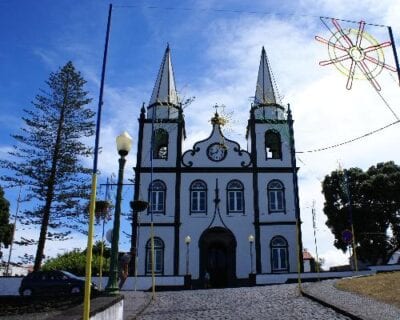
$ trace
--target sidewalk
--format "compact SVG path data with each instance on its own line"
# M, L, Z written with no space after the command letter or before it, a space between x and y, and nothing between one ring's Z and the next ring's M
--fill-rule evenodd
M343 314L348 316L353 319L372 320L382 319L387 320L400 320L400 309L394 306L352 293L339 290L334 287L334 283L338 280L327 280L322 282L306 283L302 283L302 291L308 296L314 300L332 308Z
M131 320L135 319L137 315L138 315L148 306L151 301L151 293L147 292L137 291L122 291L124 298L124 308L123 312L124 315L123 320Z

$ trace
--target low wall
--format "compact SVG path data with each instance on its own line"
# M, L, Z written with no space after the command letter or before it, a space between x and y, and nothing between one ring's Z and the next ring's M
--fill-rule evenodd
M121 291L131 291L136 290L141 291L145 291L150 289L152 285L152 281L151 277L145 276L147 277L137 277L137 280L133 277L129 277L126 281ZM0 277L0 295L19 295L18 291L22 278L23 277ZM156 277L156 286L167 286L184 287L184 276L162 276L160 277ZM104 289L108 281L108 277L102 277L101 282L102 283L101 288ZM92 277L92 281L100 288L100 277Z
M400 271L400 265L386 265L382 266L368 266L369 270L364 270L356 272L352 271L330 272L310 273L301 273L300 277L302 280L317 279L341 278L347 277L358 276L371 275L380 272L396 271ZM298 273L288 273L284 274L258 274L256 277L256 285L271 284L281 284L289 282L295 282L298 278Z
M99 311L92 307L92 314L95 313L95 314L90 316L90 320L111 320L109 319L118 320L123 320L123 305L124 301L125 300L121 299L118 301L116 301L109 305L103 310L100 309Z

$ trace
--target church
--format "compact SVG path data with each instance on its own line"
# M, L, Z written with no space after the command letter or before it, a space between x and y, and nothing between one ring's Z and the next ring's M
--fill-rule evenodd
M277 95L265 50L262 48L254 99L250 106L246 132L247 146L242 146L225 136L222 130L226 120L216 112L210 112L210 135L194 144L190 150L183 150L182 144L186 136L183 108L177 93L169 45L165 52L148 105L143 105L138 119L139 123L134 199L148 202L148 208L141 212L133 212L132 235L132 252L138 253L133 265L138 276L148 276L152 275L151 240L152 231L154 239L154 272L157 277L174 277L190 275L193 283L203 284L206 280L213 287L228 287L255 282L257 275L270 274L295 273L302 264L302 251L296 162L291 111L278 103Z

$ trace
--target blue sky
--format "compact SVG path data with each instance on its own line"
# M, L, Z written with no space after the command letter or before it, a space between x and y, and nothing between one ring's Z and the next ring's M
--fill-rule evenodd
M100 182L104 183L107 177L117 170L117 155L115 149L115 137L125 129L135 138L137 134L137 120L142 102L148 102L166 44L170 43L178 93L182 99L196 96L195 101L185 109L187 136L184 148L189 149L195 141L206 138L210 131L209 121L215 103L226 105L226 112L231 114L231 122L225 130L226 135L246 147L244 135L251 99L254 94L261 47L265 46L274 75L284 104L291 103L295 122L296 146L298 151L305 151L340 143L381 127L396 120L367 80L354 81L352 90L345 89L347 79L333 66L319 67L318 61L329 59L327 46L313 40L316 35L329 39L330 35L318 17L326 16L392 26L396 42L400 43L400 21L396 15L400 10L398 1L347 1L343 0L261 1L187 1L118 1L114 2L104 98L104 109L100 141L103 151L99 158ZM50 73L71 59L87 81L87 89L93 99L92 108L97 108L99 86L108 7L109 2L100 0L18 1L0 1L0 34L1 38L0 61L0 156L4 157L12 142L10 134L17 133L22 124L21 120L22 110L30 107L30 102L44 85ZM326 259L328 265L345 262L345 256L332 247L333 238L324 224L323 201L320 184L324 176L337 168L338 160L345 167L357 166L365 169L378 162L393 160L399 164L400 153L397 147L400 136L399 128L395 125L377 134L347 145L322 152L298 154L299 174L304 246L314 253L311 216L311 205L314 199L316 203L320 255ZM377 79L382 87L381 96L400 115L400 92L395 73L384 70ZM69 248L86 246L86 239L80 235L76 235L69 243L46 243L46 251L50 256ZM385 28L367 26L365 30L380 42L389 39ZM136 148L135 144L128 162L126 178L133 178ZM11 201L11 213L16 211L16 190L6 190L6 197ZM16 234L37 238L38 230L20 230ZM383 50L386 63L394 65L391 48ZM133 194L128 186L124 191L125 205ZM343 23L343 27L358 29L357 24ZM122 243L122 250L130 248L127 240ZM15 257L27 249L18 248ZM98 193L102 197L104 188Z

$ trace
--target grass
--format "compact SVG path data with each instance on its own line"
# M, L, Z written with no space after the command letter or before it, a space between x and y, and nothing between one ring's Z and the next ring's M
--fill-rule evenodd
M359 294L363 296L366 296L379 301L394 305L400 309L400 272L389 272L387 273L382 273L371 276L359 277L360 278L344 279L340 280L336 283L336 287L341 290L347 291Z

